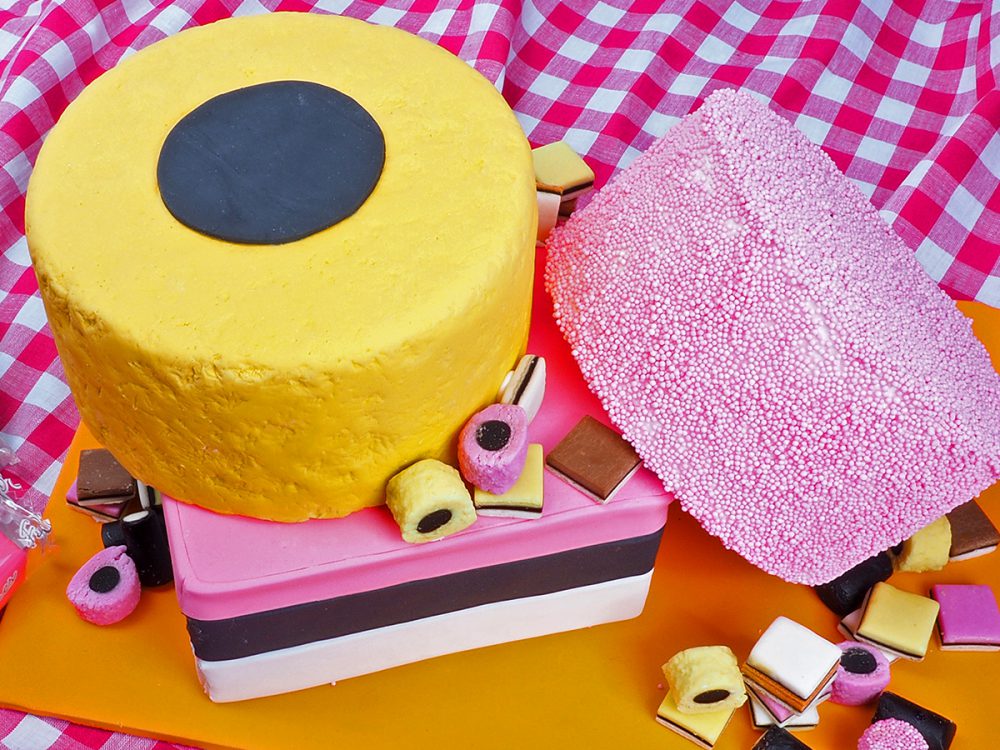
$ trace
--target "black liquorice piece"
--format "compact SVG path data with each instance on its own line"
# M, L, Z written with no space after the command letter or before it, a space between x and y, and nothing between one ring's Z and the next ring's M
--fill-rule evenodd
M788 731L780 727L774 726L769 729L758 741L751 750L811 750L810 747L795 737Z
M157 586L172 582L173 574L164 520L161 514L151 509L136 512L125 516L121 522L122 535L129 555L134 561L140 581L144 587Z
M126 543L121 520L102 524L101 533L102 543L105 548L113 546L121 546L126 545ZM158 515L162 523L163 521L163 505L156 504L151 507L152 512Z
M888 553L883 552L864 561L826 584L815 586L814 590L825 605L841 618L860 608L868 592L875 584L886 580L892 575L893 569L892 561Z
M908 722L917 729L928 744L929 750L948 750L953 742L957 729L956 723L945 717L888 691L881 694L871 723L891 718Z

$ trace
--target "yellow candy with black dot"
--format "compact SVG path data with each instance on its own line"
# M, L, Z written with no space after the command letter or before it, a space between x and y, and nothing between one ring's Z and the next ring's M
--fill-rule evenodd
M476 513L471 496L457 469L441 462L431 459L425 459L409 467L392 478L388 484L386 502L396 522L399 526L404 540L411 543L421 543L436 540L455 533L471 525L476 519Z

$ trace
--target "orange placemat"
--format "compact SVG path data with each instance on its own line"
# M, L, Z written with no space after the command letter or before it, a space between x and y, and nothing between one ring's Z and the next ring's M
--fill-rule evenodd
M836 617L822 606L811 590L768 576L725 549L676 506L672 508L645 613L635 620L448 656L294 694L236 704L214 705L204 696L197 681L183 620L171 589L145 592L137 611L123 623L104 629L80 621L63 594L72 573L101 546L96 523L67 509L61 500L77 468L79 450L96 444L83 429L76 437L49 506L57 549L44 556L32 554L28 578L0 623L0 705L88 724L197 745L244 748L379 747L437 748L466 746L479 749L521 747L656 747L686 750L694 746L659 726L652 717L663 694L660 664L678 649L725 642L743 659L761 630L776 616L784 613L837 642ZM997 737L993 709L1000 669L1000 653L940 652L935 645L923 663L896 662L892 670L892 690L954 719L960 725L954 750L992 747ZM820 707L821 726L799 736L815 750L851 749L873 714L871 707L849 708L826 703ZM1000 552L952 565L937 573L894 575L893 584L924 594L934 582L987 583L1000 590ZM1000 311L972 304L961 307L976 319L977 332L1000 363ZM725 750L748 749L757 738L745 708L740 710L716 747ZM979 499L996 524L1000 524L1000 485Z

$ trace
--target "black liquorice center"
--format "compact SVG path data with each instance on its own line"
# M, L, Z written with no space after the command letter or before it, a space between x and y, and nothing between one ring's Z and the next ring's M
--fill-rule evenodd
M451 520L452 514L450 510L446 508L442 508L434 511L428 514L421 519L417 526L417 531L422 534L430 533L440 528L446 524Z
M718 702L724 700L729 697L730 693L728 690L720 689L716 689L703 692L694 697L694 702L700 704L709 704Z
M510 439L512 432L511 426L506 422L499 420L490 420L478 426L476 433L476 441L481 448L490 451L499 451L507 445Z
M160 196L173 217L193 230L220 239L243 244L281 244L301 239L346 219L358 210L377 185L385 162L385 141L379 125L357 101L333 88L306 81L275 81L226 92L203 103L178 122L165 139L156 168Z
M111 591L119 584L121 576L117 568L109 565L100 568L91 575L88 585L91 590L97 593L107 593Z
M863 648L848 648L842 655L840 661L842 667L848 672L856 674L869 674L873 672L877 669L877 662L874 656Z

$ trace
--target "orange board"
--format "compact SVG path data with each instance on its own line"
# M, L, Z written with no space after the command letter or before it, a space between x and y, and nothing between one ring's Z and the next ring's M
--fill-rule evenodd
M770 577L723 548L675 505L671 510L645 613L635 620L443 657L294 694L225 705L211 704L199 687L183 621L171 588L145 592L136 613L116 626L101 628L80 621L63 594L71 576L100 546L98 525L66 508L61 499L76 472L79 450L95 443L83 429L75 439L50 504L56 548L46 555L32 554L28 577L0 623L0 705L103 727L209 747L266 748L406 748L623 747L689 750L695 746L659 726L653 718L663 694L660 664L676 651L693 645L729 644L742 660L761 631L776 615L786 614L837 642L836 617L822 606L811 590ZM994 747L997 729L993 705L1000 691L1000 653L942 652L934 645L925 661L893 664L891 689L958 722L955 750ZM872 707L850 708L823 703L819 728L798 735L815 750L850 750L871 718ZM935 583L989 583L1000 594L1000 552L925 574L896 574L891 581L908 590L924 593ZM975 318L977 331L1000 364L1000 311L964 303L961 309ZM721 750L747 750L756 739L746 707L739 710L717 746ZM1000 524L1000 484L979 499L996 524Z

